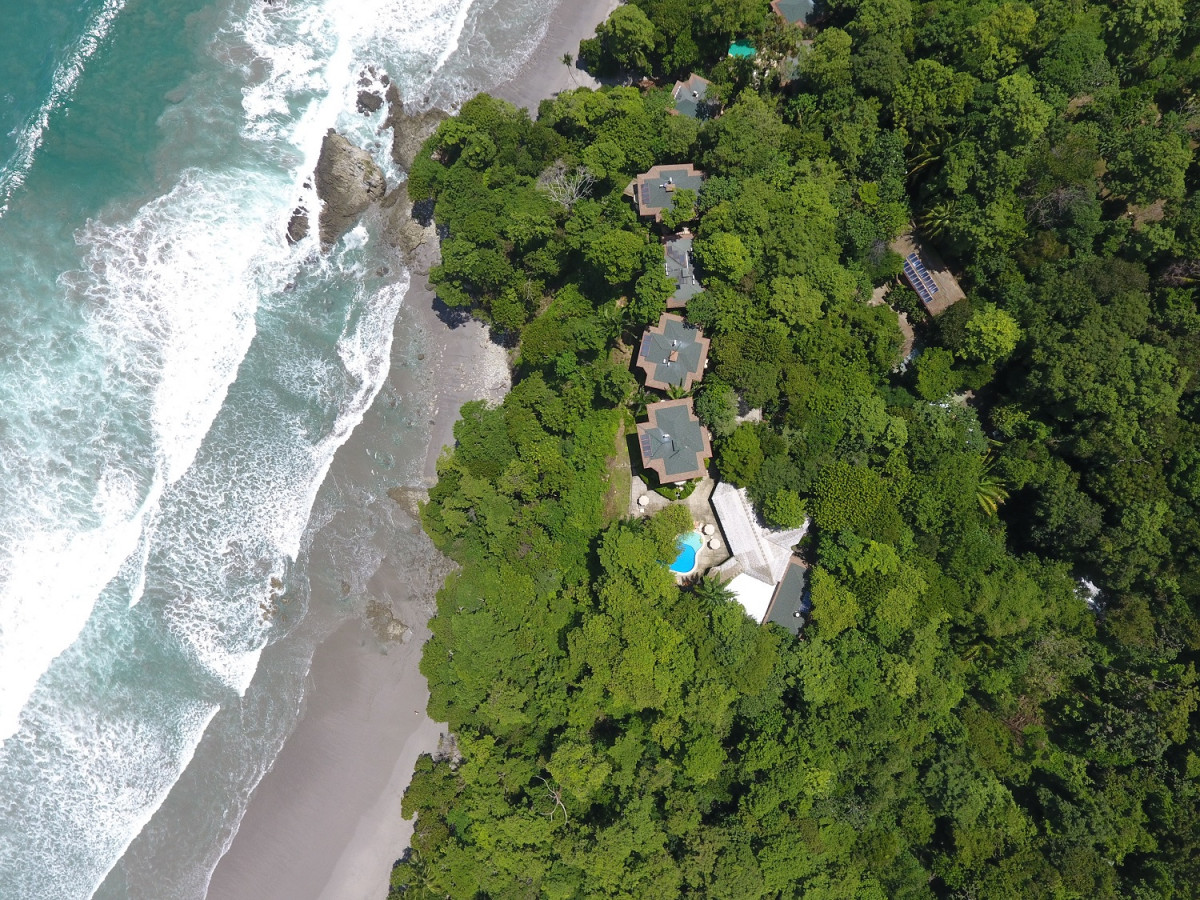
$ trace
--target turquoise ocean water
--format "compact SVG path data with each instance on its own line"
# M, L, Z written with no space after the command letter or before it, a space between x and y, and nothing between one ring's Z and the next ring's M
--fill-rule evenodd
M312 645L296 637L328 593L314 587L363 579L371 562L355 536L371 530L340 509L355 499L321 486L338 451L375 399L395 353L393 328L410 278L367 221L324 258L310 242L288 247L283 231L329 126L374 150L395 184L379 121L353 110L359 80L368 64L397 81L409 106L450 105L510 74L539 39L553 0L238 0L81 0L51 4L0 0L0 652L0 900L200 897L252 790L292 725ZM314 502L323 524L341 515L343 532L314 554Z

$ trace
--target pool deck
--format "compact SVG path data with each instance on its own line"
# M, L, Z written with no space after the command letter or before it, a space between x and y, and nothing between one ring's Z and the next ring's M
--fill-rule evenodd
M676 575L677 579L682 580L693 575L705 573L708 569L729 559L730 555L710 501L716 482L710 478L704 478L689 497L684 501L671 501L647 488L640 478L635 476L632 480L629 510L630 517L637 518L651 515L676 502L688 507L697 531L704 537L705 543L697 553L697 564L691 575ZM707 542L714 538L721 542L717 549L710 549ZM714 525L714 535L703 535L704 526ZM644 495L649 498L644 508L638 505L638 498Z

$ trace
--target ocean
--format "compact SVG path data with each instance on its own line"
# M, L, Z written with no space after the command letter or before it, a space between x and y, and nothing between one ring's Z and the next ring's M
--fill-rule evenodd
M415 538L381 533L369 499L420 477L427 417L419 390L388 399L385 424L394 439L352 478L326 480L336 455L378 397L391 365L416 365L421 341L394 328L410 279L368 218L324 256L312 237L289 247L285 227L313 169L325 130L333 126L375 154L393 186L402 176L388 160L389 132L379 133L385 110L365 117L354 109L360 83L385 73L400 87L407 108L448 107L510 76L538 43L556 0L77 0L55 4L0 0L0 680L0 900L201 897L252 792L295 722L314 644L348 614L385 550L381 543Z

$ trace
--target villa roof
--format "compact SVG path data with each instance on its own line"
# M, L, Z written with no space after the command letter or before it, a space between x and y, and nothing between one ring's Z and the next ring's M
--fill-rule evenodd
M652 404L647 407L648 422L638 424L637 429L643 465L657 473L661 483L673 483L702 477L707 474L705 463L712 455L711 440L707 430L700 423L694 412L691 397Z
M783 579L776 588L763 620L773 622L796 634L803 628L810 608L807 591L807 568L798 557L792 556Z
M705 174L690 164L679 165L657 165L647 172L640 175L631 183L630 188L640 215L654 217L656 221L661 221L663 209L670 208L675 190L689 189L698 193L703 183Z
M766 619L774 593L773 587L753 576L745 573L738 573L726 584L726 588L731 591L736 599L743 607L748 615L758 623L763 623Z
M673 90L674 105L670 112L696 119L712 118L717 110L717 103L708 101L707 95L711 82L693 73L687 79L676 83Z
M637 364L645 373L647 387L665 391L672 387L689 390L694 382L702 378L710 342L697 327L687 324L680 316L667 313L661 316L657 325L646 329L639 348Z
M760 524L745 489L736 488L723 481L715 488L710 501L716 513L728 547L744 572L769 585L775 585L784 579L792 556L792 548L805 534L809 523L799 528L782 531L769 530Z
M697 273L693 256L693 235L686 230L663 239L666 275L674 282L675 288L672 296L667 299L667 306L670 310L684 307L687 301L703 290Z
M813 0L772 0L771 7L773 11L788 23L793 25L806 23L808 17L811 13L814 5Z

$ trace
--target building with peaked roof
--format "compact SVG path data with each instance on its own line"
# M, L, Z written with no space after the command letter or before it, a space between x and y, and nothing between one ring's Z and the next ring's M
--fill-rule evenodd
M705 174L690 164L655 166L647 172L640 175L632 182L625 193L633 195L640 216L653 216L657 222L662 220L662 211L671 206L675 191L686 189L694 191L698 194L703 183Z
M771 7L774 12L787 23L793 25L802 25L806 23L808 17L811 13L814 5L813 0L772 0Z
M694 412L691 397L652 404L647 407L648 421L638 424L637 431L643 466L654 471L662 484L678 483L707 475L706 463L712 456L711 439L707 430L700 423Z
M663 241L666 274L674 284L673 294L666 300L668 309L676 309L684 307L687 301L703 290L695 265L693 252L693 235L685 228L680 233L666 237Z
M744 572L772 586L783 580L793 554L793 548L807 531L807 522L801 528L778 531L767 529L759 521L746 490L723 482L716 486L710 501L716 513L728 547L734 558L718 568L725 570L717 573L729 577Z
M695 119L707 119L715 117L719 108L717 103L708 99L708 91L711 86L711 82L693 73L687 79L676 83L673 90L674 106L668 111L673 114L686 116Z
M703 377L710 342L697 327L687 323L678 315L664 313L656 325L648 328L644 334L638 352L637 365L645 374L647 387L664 391L673 387L688 391L694 382Z
M807 609L800 609L807 601L805 566L794 554L793 548L807 532L808 522L798 529L772 530L761 525L746 491L723 482L717 485L710 500L732 557L708 573L729 581L728 586L748 614L758 622L775 621L797 634ZM803 612L801 619L792 615L799 609Z

